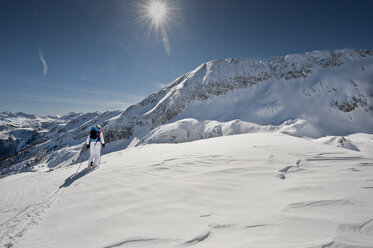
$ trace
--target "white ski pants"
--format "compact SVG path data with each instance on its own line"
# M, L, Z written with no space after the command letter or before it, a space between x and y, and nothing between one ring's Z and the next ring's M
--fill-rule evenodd
M101 144L98 140L98 142L94 141L91 141L90 146L90 156L88 162L88 167L92 161L94 166L98 166L100 162Z

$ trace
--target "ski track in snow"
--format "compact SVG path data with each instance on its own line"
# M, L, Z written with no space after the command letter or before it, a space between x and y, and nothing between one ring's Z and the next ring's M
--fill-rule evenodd
M34 226L39 224L52 206L56 199L59 189L56 190L45 197L45 198L21 211L21 212L11 219L0 225L0 229L5 231L0 238L0 247L6 247L8 248L13 247L17 240L17 239L21 237Z
M78 172L74 173L69 177L65 181L61 186L54 191L50 193L46 196L36 203L31 204L22 210L15 216L0 225L0 230L6 230L0 237L0 247L4 247L8 248L12 247L16 244L17 240L23 236L35 226L39 225L43 220L48 211L53 205L56 200L59 193L61 189L68 187L76 181L94 171L96 168L86 168ZM11 201L15 201L15 199L10 199ZM77 186L80 183L76 183Z

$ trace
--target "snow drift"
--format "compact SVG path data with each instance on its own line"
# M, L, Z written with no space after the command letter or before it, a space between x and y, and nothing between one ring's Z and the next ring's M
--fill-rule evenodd
M373 184L373 135L357 134L346 136L352 143L356 143L360 152L331 146L279 133L251 133L177 144L153 144L135 147L105 155L99 168L89 173L84 170L76 174L78 164L48 173L23 173L0 179L0 247L55 248L147 247L152 248L200 247L209 248L225 247L236 248L322 248L369 248L373 247L373 200L372 196Z

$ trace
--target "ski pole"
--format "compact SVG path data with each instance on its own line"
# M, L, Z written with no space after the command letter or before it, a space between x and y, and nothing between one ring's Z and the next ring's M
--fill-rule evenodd
M76 170L76 174L77 174L79 170L81 165L84 161L82 161L79 166L77 172Z
M78 173L79 170L81 165L84 161L84 159L80 164L76 173Z

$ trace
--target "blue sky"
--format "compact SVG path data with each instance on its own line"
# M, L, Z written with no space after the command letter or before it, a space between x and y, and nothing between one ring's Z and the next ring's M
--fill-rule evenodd
M148 1L104 0L23 0L1 0L0 5L0 85L0 111L6 111L45 114L60 114L76 112L101 111L123 109L135 103L203 63L210 60L234 57L258 59L265 59L269 57L317 50L350 48L373 49L373 16L371 12L373 8L373 1L355 1L257 0L173 0L166 1L169 8L167 21L165 23L171 50L169 55L164 48L160 33L154 30L148 33L147 19L138 20L144 10L141 6L146 5Z

